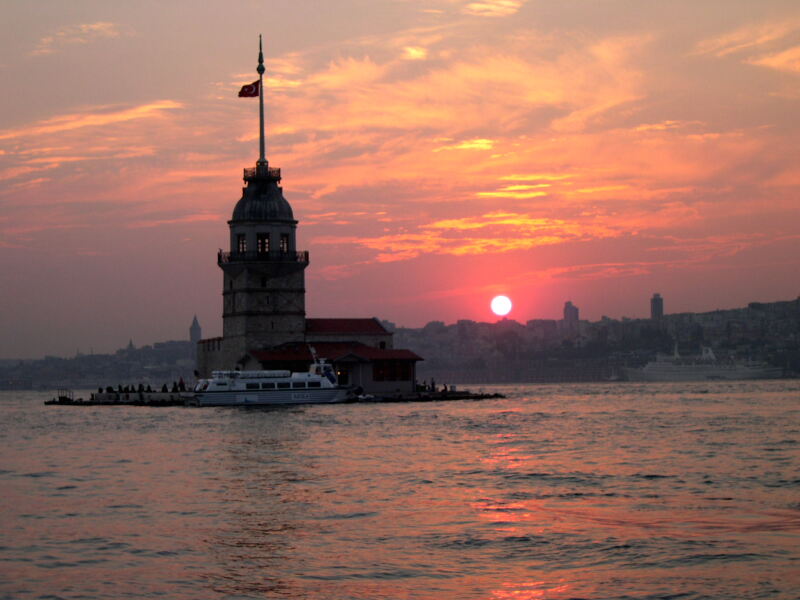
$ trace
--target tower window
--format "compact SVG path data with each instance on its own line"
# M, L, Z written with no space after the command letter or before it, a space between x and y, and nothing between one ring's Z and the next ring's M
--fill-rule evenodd
M237 234L237 246L238 252L243 253L247 251L246 237L245 234Z
M288 252L289 248L289 238L288 234L281 234L280 241L280 251L284 253Z
M262 288L265 288L267 283L267 278L262 276L260 279L260 284Z
M269 234L263 233L258 233L257 236L257 252L261 254L268 253L269 251Z

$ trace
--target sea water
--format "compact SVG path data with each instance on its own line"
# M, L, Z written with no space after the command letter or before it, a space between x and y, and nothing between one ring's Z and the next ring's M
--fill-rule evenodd
M729 599L800 598L800 381L485 386L508 396L502 400L326 405L271 408L186 408L43 406L52 393L4 391L0 396L0 599L168 598L173 599L485 599L489 600L650 598Z

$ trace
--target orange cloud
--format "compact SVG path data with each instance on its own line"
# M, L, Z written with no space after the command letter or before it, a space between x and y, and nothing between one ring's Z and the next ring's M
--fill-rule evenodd
M452 139L491 139L487 136L468 136L463 133L478 127L500 134L522 127L537 107L555 107L558 113L551 126L561 130L579 130L588 122L619 105L641 97L640 78L626 63L650 37L628 37L597 41L565 51L558 49L553 61L540 58L542 40L519 38L507 43L520 47L501 48L477 46L458 53L451 60L434 62L430 67L409 74L405 69L406 60L380 63L370 58L349 58L330 63L325 69L307 76L301 92L287 90L274 104L281 111L278 133L335 132L346 142L348 137L366 129L411 131L429 129ZM397 41L389 40L386 44L393 47Z
M712 54L718 57L723 57L736 53L761 47L781 39L800 28L800 22L796 19L777 22L770 22L758 24L751 24L721 35L698 42L694 49L694 54Z
M27 166L19 166L17 167L9 168L4 171L0 172L0 181L5 180L12 179L23 176L36 171L37 169Z
M155 118L163 116L164 111L183 108L183 103L170 100L161 100L127 109L114 111L106 111L101 107L96 107L90 111L63 115L42 121L37 124L0 133L0 140L24 137L33 137L87 127L96 127L140 119Z
M541 191L519 191L511 190L506 188L498 191L488 192L477 192L475 195L479 197L492 198L528 199L546 196L549 195L545 192Z
M140 220L126 225L126 228L131 229L152 228L167 225L202 222L219 222L225 218L219 214L197 213L169 219L152 219Z
M403 58L407 60L423 60L427 58L428 52L426 48L418 46L407 46L403 48Z
M616 191L629 189L631 187L627 185L606 185L604 186L600 186L587 188L583 188L574 190L574 193L583 194L593 194L601 192Z
M768 54L755 58L748 59L746 63L794 73L800 73L800 46L795 46L786 50L772 54Z
M272 90L282 90L300 87L304 83L300 80L295 80L284 77L274 75L264 78L264 86Z
M486 17L503 17L515 14L521 7L524 4L524 0L482 0L469 2L463 7L463 12L467 14Z
M704 125L698 121L688 121L666 120L659 123L642 124L634 128L634 131L640 132L657 131L664 131L683 128L695 125Z
M509 181L559 181L568 179L574 176L570 174L547 174L542 173L538 174L513 174L500 177L500 180Z
M497 211L478 216L453 219L445 219L421 226L422 229L447 230L468 230L492 228L498 226L509 227L518 231L539 232L546 230L553 231L558 231L565 234L580 235L585 228L576 223L569 223L562 219L543 218L512 212Z
M614 237L620 233L602 224L589 222L582 223L510 212L496 211L478 216L452 219L443 219L419 226L420 232L404 232L372 237L336 236L315 237L315 243L333 245L354 244L378 251L374 259L378 262L394 262L412 259L424 254L444 254L457 256L502 253L529 249L540 246L557 244L600 237Z
M51 54L68 45L77 45L89 43L98 39L119 37L121 33L119 26L112 22L99 22L81 24L63 28L54 34L41 38L36 48L32 51L31 55L46 55Z
M350 57L331 62L326 70L311 75L307 80L307 84L322 89L339 89L374 83L382 78L386 72L386 66L381 66L368 57L361 59Z
M59 165L63 163L78 162L92 160L127 159L151 155L155 152L153 148L136 148L125 151L111 151L110 149L103 152L92 155L54 155L30 158L24 164L39 165L45 164L50 166Z
M495 143L494 140L488 139L480 138L476 139L466 140L462 142L441 146L432 151L437 152L444 150L487 150L492 149Z

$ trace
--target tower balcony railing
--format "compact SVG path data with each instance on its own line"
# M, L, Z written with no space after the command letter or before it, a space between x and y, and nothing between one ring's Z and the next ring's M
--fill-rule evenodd
M309 251L284 252L280 251L259 252L255 251L237 252L226 252L219 249L218 256L218 264L225 264L247 262L272 262L299 263L308 264L309 260Z
M281 168L265 167L257 167L252 168L243 168L243 178L248 181L257 177L258 176L265 176L271 179L281 180Z

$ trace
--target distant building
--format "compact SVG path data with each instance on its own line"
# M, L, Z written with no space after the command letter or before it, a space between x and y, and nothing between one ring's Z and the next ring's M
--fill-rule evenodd
M663 318L664 312L664 308L663 299L659 293L654 293L650 301L650 318L655 321L659 321Z
M579 332L579 309L571 301L567 301L564 306L563 313L563 321L564 333L571 336L577 335Z
M312 346L318 357L332 361L341 382L360 386L367 392L415 392L415 365L421 358L410 350L393 350L392 335L377 319L306 319L304 270L309 266L309 252L296 249L297 221L280 185L281 170L269 166L264 154L263 116L260 134L260 156L254 167L244 169L245 186L228 223L230 230L230 251L218 251L217 263L223 272L223 335L219 338L201 340L198 346L197 368L202 376L209 376L212 370L248 368L305 370L312 360ZM260 56L259 73L264 71Z
M196 360L197 354L197 345L202 338L202 330L196 315L195 314L189 330L190 338L190 342L192 346L192 358Z

